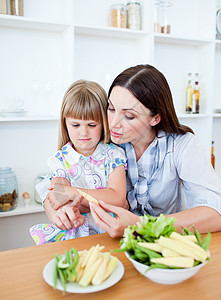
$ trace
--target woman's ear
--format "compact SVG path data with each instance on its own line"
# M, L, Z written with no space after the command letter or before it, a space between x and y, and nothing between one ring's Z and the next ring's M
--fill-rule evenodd
M150 124L151 126L155 126L160 123L161 119L161 116L159 112L158 114L153 117L151 123Z

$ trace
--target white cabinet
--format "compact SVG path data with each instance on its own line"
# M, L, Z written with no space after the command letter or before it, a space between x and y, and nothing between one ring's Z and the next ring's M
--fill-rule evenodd
M0 85L0 109L4 108L16 98L22 98L24 102L24 109L29 112L20 117L8 116L0 116L0 166L8 166L12 167L18 178L20 195L25 191L29 192L33 199L33 184L36 174L47 170L46 160L48 156L55 152L57 145L59 112L61 101L66 89L71 83L80 78L97 81L107 90L109 85L114 77L125 68L138 64L151 64L158 68L166 76L172 91L175 106L180 122L190 126L194 129L204 147L209 160L212 138L215 142L216 168L219 175L221 175L221 143L219 135L219 130L221 123L221 114L214 114L215 109L221 109L220 73L221 65L221 42L215 40L215 24L216 0L170 0L174 3L171 9L171 34L154 34L154 0L141 0L141 14L142 20L141 30L137 31L133 30L113 28L109 26L109 7L115 1L109 0L104 1L96 0L25 0L24 17L19 17L0 15L0 38L1 42L0 53L1 76ZM200 110L200 115L188 115L184 114L185 98L185 90L188 72L199 72L201 97Z

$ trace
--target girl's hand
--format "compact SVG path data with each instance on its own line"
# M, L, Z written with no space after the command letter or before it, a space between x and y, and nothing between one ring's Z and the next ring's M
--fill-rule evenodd
M52 222L59 228L63 230L68 230L74 227L76 228L79 227L84 224L85 220L85 217L79 213L79 207L72 207L68 205L65 205L55 211L52 217Z
M57 184L53 186L52 186L49 188L50 192L48 193L46 198L49 202L52 208L55 209L55 210L68 203L73 206L74 206L79 202L81 201L83 197L80 195L74 187L68 186L61 184Z
M92 216L96 224L107 232L108 232L111 237L122 237L124 232L124 229L128 227L130 225L132 225L139 221L139 216L136 215L125 209L121 207L114 206L103 202L104 201L99 201L99 206L93 203L90 203L91 213ZM104 211L106 210L112 212L116 214L116 218L112 217Z

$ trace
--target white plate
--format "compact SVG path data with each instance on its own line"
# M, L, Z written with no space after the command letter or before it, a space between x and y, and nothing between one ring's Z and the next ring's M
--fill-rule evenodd
M82 287L77 283L73 282L73 283L68 282L67 284L66 282L66 292L73 293L90 293L100 291L108 288L114 285L123 277L124 271L124 267L122 263L118 260L118 264L116 268L108 279L104 281L101 285L96 286L90 285L86 287ZM53 275L54 271L55 259L52 259L52 260L48 262L44 268L43 273L44 280L51 286L53 287ZM58 278L57 285L57 289L63 291L63 288L59 279Z

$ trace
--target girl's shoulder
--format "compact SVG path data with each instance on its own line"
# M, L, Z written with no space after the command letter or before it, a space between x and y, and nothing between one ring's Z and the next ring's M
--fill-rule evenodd
M120 147L112 143L106 144L101 144L100 142L99 146L100 144L103 149L104 150L113 152L120 153L124 154L124 152L123 148Z
M71 153L74 149L72 147L70 142L68 142L68 143L64 145L61 149L62 150L58 150L50 157L53 157L58 159L62 161L66 155L67 156L70 152L71 150Z
M124 151L121 147L117 146L116 145L112 143L108 144L104 144L100 143L99 146L99 153L105 156L109 159L112 157L118 157L122 159L126 160L125 152Z

